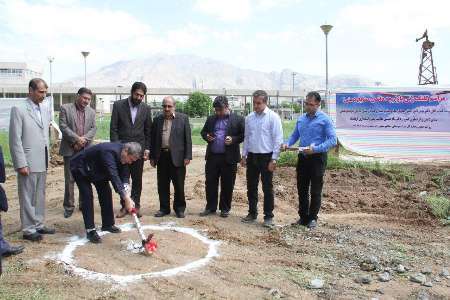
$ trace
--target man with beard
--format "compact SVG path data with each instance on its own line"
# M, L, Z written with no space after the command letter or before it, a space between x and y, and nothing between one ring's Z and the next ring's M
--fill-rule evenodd
M146 103L142 102L147 92L147 88L145 84L141 82L136 82L132 85L130 97L115 102L113 106L110 127L110 141L123 143L132 142L136 142L140 144L143 150L143 157L137 160L128 166L128 172L131 177L131 197L135 204L138 217L141 217L140 208L141 205L140 200L142 187L143 162L149 159L150 149L151 127L152 121L150 108ZM121 208L116 217L121 218L128 214L123 201L121 201Z

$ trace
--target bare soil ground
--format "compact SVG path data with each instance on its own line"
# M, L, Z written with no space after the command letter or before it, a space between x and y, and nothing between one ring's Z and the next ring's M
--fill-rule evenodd
M0 298L11 299L251 299L317 299L412 299L427 296L431 299L450 299L450 278L439 275L444 267L450 270L450 228L442 226L432 215L427 205L419 195L421 191L435 192L440 187L431 179L441 174L444 169L450 169L450 165L410 165L416 175L409 184L363 170L331 170L327 172L322 209L318 228L313 231L291 224L297 220L298 203L294 168L277 168L274 182L276 197L275 219L277 226L271 229L262 227L262 211L257 224L247 225L239 221L247 212L247 206L244 170L240 169L237 179L231 216L227 219L214 216L202 218L197 215L205 206L203 149L197 149L195 158L189 166L186 182L187 214L186 219L178 219L173 215L162 218L152 217L158 208L155 170L146 164L142 202L144 224L158 224L162 222L174 222L178 225L203 230L208 237L222 241L219 247L219 256L202 268L172 277L150 278L123 286L83 279L66 271L63 266L48 258L64 249L70 237L84 234L81 213L76 211L70 219L64 219L62 205L64 187L62 166L49 169L47 185L47 223L56 228L58 234L47 236L40 244L21 241L19 214L15 175L10 175L5 185L10 201L10 211L2 216L2 222L7 233L6 238L13 244L23 244L27 247L23 254L3 260L4 274L0 280ZM99 272L125 275L162 270L184 264L206 256L207 246L189 235L168 231L155 231L155 237L159 245L156 255L150 258L124 250L125 241L139 239L134 231L117 234L107 234L100 245L87 244L76 249L74 255L77 265ZM424 275L434 286L428 287L410 281L409 277L425 269L432 273ZM310 281L318 277L324 281L323 289L310 289ZM376 277L385 271L391 272L390 282L380 282ZM371 278L370 284L356 283L363 275ZM115 220L118 224L131 223L131 218ZM96 210L96 224L101 225L98 204ZM396 271L400 264L406 267L405 273ZM115 210L119 199L115 196Z

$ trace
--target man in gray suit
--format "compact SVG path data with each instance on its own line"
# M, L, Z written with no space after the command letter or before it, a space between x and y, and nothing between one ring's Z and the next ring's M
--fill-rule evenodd
M48 87L45 81L39 78L34 78L29 83L29 93L28 98L20 102L11 109L9 133L9 138L10 150L14 167L17 172L18 188L21 222L24 239L32 241L38 241L42 239L42 234L54 234L55 230L44 225L45 211L45 200L46 172L48 167L49 155L49 129L51 118L51 111L48 100L44 102Z
M74 180L70 171L70 160L73 155L89 146L93 140L96 133L95 110L89 106L92 96L92 91L87 88L83 87L78 90L76 102L65 104L60 107L59 126L62 133L62 138L59 152L64 158L64 175L65 179L64 208L64 217L68 218L73 214L74 208ZM79 197L79 203L80 209L82 204Z

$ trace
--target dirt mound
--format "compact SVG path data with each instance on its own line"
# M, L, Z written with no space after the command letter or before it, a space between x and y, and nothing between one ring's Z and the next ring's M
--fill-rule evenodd
M426 191L433 193L439 191L439 186L432 180L442 173L442 167L431 166L411 167L415 178L408 181L397 181L385 173L372 172L364 169L350 169L330 170L326 171L322 202L322 211L326 213L343 213L360 212L390 216L394 219L400 219L421 224L429 224L436 221L423 198L419 196L419 192ZM288 201L298 206L298 196L296 184L296 173L294 168L282 168L274 175L274 188L276 197L282 201Z

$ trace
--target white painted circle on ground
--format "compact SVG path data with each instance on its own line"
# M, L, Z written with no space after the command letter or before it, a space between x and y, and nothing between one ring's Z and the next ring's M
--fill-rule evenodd
M95 280L116 283L123 285L140 280L144 278L165 277L173 276L184 272L188 272L206 265L211 259L218 256L218 251L217 249L220 242L209 238L203 235L196 229L185 227L181 227L165 224L159 225L146 225L141 227L144 229L159 231L170 230L188 234L206 244L209 248L206 256L200 259L188 263L184 265L160 271L137 274L129 275L122 275L101 273L76 266L76 263L73 256L73 252L77 247L82 246L88 243L88 238L76 236L70 238L68 245L64 248L62 252L56 255L53 259L64 264L66 270L70 270L74 274L90 280ZM136 229L133 224L129 223L118 226L124 232L134 230ZM100 232L99 235L102 236L110 232Z

